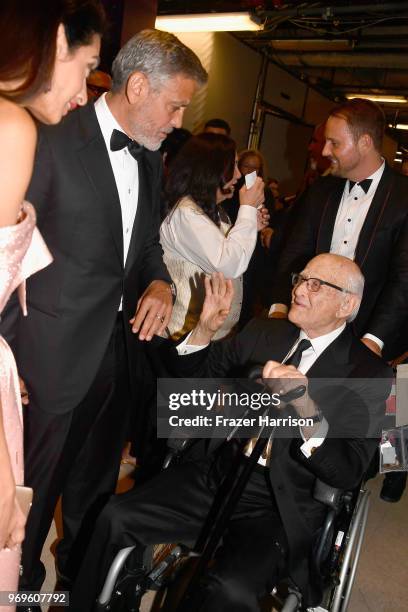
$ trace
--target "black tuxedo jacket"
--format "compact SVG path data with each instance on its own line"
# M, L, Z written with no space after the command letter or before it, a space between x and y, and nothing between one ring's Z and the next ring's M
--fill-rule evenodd
M353 325L356 334L372 333L385 342L384 350L387 356L394 356L407 347L400 347L399 336L402 325L407 318L408 310L408 178L393 171L386 163L385 168L361 231L356 248L355 259L365 277L365 289L359 313ZM318 254L329 252L337 213L346 181L336 177L325 177L318 180L309 190L296 212L296 221L278 263L271 294L272 303L290 304L291 286L290 272L300 272L311 258Z
M131 332L128 322L135 312L137 301L143 291L153 280L160 279L170 282L170 278L162 259L162 252L159 241L159 202L161 179L161 161L159 153L146 152L139 162L139 198L128 255L124 266L121 208L117 189L107 150L96 116L93 103L73 112L59 126L42 126L39 130L39 140L34 171L27 197L35 206L38 226L54 258L51 265L29 279L27 284L28 318L19 317L15 344L19 371L27 385L32 400L50 413L63 413L74 408L84 397L98 369L113 330L122 294L123 310L132 383L136 380L142 352L141 342Z
M316 593L309 577L308 557L317 533L325 517L326 508L312 497L316 477L332 486L347 489L357 487L369 464L378 444L378 438L365 438L361 427L369 428L368 420L381 422L385 412L385 401L390 393L392 370L382 360L375 355L347 328L333 341L315 362L307 374L310 388L312 379L338 379L339 384L334 383L334 390L314 399L329 422L329 435L310 457L306 458L299 449L304 440L297 438L276 438L273 443L270 468L270 476L274 493L289 544L289 567L291 576L302 589L309 602L316 603ZM233 339L214 342L207 348L192 354L178 357L174 362L178 374L184 377L224 377L233 367L254 364L263 364L268 360L282 361L298 337L299 329L287 321L281 320L253 320ZM331 415L336 411L346 427L349 426L350 436L345 438L330 438ZM357 424L361 437L355 437L353 424ZM348 387L347 380L355 382ZM226 462L226 455L223 451L222 456Z

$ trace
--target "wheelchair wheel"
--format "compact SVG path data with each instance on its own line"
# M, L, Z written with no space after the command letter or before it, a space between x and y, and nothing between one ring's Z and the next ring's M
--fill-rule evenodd
M358 498L356 506L346 538L346 542L340 563L340 567L338 583L331 593L325 608L331 612L346 612L348 607L362 546L366 527L370 500L370 491L361 488Z

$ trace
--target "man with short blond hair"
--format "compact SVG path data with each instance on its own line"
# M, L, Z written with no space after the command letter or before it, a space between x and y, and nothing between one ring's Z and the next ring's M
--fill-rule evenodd
M363 272L366 282L361 307L353 327L356 333L370 349L389 358L396 357L407 348L401 341L400 332L408 313L408 180L392 169L382 157L381 150L385 123L383 110L370 100L353 99L333 109L326 123L325 132L325 146L322 153L331 163L331 175L317 180L309 189L297 213L297 220L278 262L278 270L273 272L272 305L270 312L271 317L286 316L290 298L289 273L305 265L312 256L328 251L354 259Z

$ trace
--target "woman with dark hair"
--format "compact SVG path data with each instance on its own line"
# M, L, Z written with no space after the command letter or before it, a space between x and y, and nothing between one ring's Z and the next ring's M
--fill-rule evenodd
M22 307L25 312L25 279L51 262L51 257L35 225L34 207L23 199L32 174L36 142L36 128L32 116L46 123L56 123L70 110L87 102L86 77L98 64L101 34L104 28L104 12L97 0L44 0L40 3L29 0L1 0L0 12L0 182L1 186L0 209L0 314L14 289L19 286L19 296ZM24 537L25 518L16 500L16 484L23 484L23 448L21 402L17 370L11 349L0 335L0 479L1 485L0 508L0 591L17 591L20 556L20 545ZM12 610L1 606L0 610Z
M264 200L264 183L259 177L249 190L244 185L240 191L240 207L235 225L231 225L220 204L234 194L234 186L240 175L236 162L236 149L234 141L227 136L209 133L204 133L190 139L183 147L173 162L165 187L165 198L170 211L161 226L161 242L164 252L164 260L177 288L177 297L169 326L171 337L177 339L193 328L198 321L204 299L203 275L218 271L234 281L234 299L231 310L222 327L217 334L217 339L226 336L238 320L242 301L242 275L247 267L256 243L257 232L264 224L262 213L256 209Z

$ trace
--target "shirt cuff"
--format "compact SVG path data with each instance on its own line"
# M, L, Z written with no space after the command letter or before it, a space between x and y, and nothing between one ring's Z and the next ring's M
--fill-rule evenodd
M328 431L328 423L324 416L317 430L313 436L304 442L300 448L301 451L306 458L310 458L313 451L323 443L327 435ZM300 426L300 433L304 441L305 439L302 429Z
M257 223L257 210L254 206L246 205L240 205L239 208L236 223L240 220L253 220Z
M288 312L288 308L285 304L277 303L276 304L272 304L269 310L268 315L269 316L271 316L273 313L278 312L285 314L289 313Z
M199 351L207 347L208 345L209 344L201 345L188 345L188 341L192 333L192 330L181 343L176 346L176 349L179 355L188 355Z
M375 342L379 347L381 352L384 346L384 342L380 339L374 335L369 333L365 333L367 334L364 334L363 338L366 338L371 340Z

